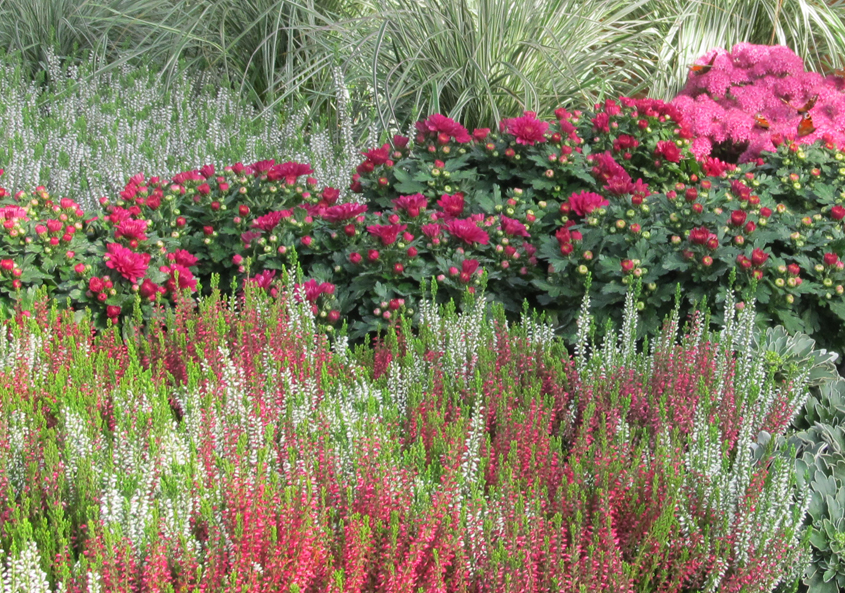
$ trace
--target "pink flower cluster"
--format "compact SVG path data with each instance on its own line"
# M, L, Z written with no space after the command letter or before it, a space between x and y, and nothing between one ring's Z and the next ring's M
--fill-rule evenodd
M729 145L741 149L740 163L756 159L761 151L772 151L783 140L793 140L799 143L812 143L820 139L831 145L845 146L845 98L842 78L805 71L802 59L788 48L781 46L764 46L741 43L734 46L730 52L720 49L710 51L698 61L701 68L697 71L691 70L685 87L672 103L678 110L694 136L691 150L700 161L710 156L716 145Z

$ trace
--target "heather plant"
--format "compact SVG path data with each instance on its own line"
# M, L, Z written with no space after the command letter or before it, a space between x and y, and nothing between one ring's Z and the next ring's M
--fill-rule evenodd
M161 589L362 591L425 590L514 591L767 591L800 578L808 548L799 531L808 499L807 488L795 489L791 463L776 439L754 453L760 430L780 437L805 399L807 373L799 370L777 378L751 350L755 324L752 303L738 314L728 295L724 330L711 334L702 314L680 335L677 312L648 348L637 347L635 299L628 298L623 329L603 336L593 331L586 300L575 357L536 319L510 326L501 309L488 317L480 294L469 296L463 314L427 299L420 306L426 322L415 335L406 322L373 348L350 349L342 338L330 345L301 297L300 279L284 273L275 299L248 286L242 298L214 292L195 306L188 298L122 340L115 331L98 333L42 299L29 317L5 321L0 336L0 503L4 582L36 590L152 591Z
M336 77L332 89L337 109L337 132L315 120L308 126L304 111L291 109L257 111L236 92L216 84L214 71L196 73L183 64L169 85L161 70L148 63L109 69L97 57L80 64L61 63L56 53L48 50L44 84L29 81L19 57L6 57L0 71L0 84L5 89L0 100L0 168L5 170L4 185L23 189L43 185L52 194L70 197L91 212L98 207L98 198L119 193L128 179L139 172L166 177L207 163L284 157L310 162L323 181L341 187L354 167L355 153L345 87L340 73Z
M842 92L845 86L841 71L827 76L814 72L805 71L803 60L790 49L782 45L768 46L739 43L729 52L715 48L698 59L697 70L690 70L683 90L672 102L680 111L694 134L691 150L700 159L712 156L743 162L756 159L762 151L772 151L785 140L803 144L812 144L819 140L840 146L845 142L845 131L841 122L845 104Z

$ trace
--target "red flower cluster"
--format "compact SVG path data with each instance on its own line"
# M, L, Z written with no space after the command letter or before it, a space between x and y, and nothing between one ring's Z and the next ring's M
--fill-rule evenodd
M489 234L477 226L477 223L470 219L453 219L446 223L445 228L452 236L463 241L469 245L481 244L486 245L489 241Z
M148 267L151 256L147 253L137 253L117 243L111 243L107 245L106 265L109 269L113 269L134 284L145 275Z

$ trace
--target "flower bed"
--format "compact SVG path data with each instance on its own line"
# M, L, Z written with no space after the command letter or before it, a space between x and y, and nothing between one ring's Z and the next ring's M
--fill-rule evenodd
M242 304L216 294L198 304L180 300L173 316L123 343L112 331L93 336L87 323L39 306L33 318L6 324L0 337L0 493L0 537L10 556L4 579L14 590L121 591L201 590L298 591L537 591L660 590L766 591L800 577L807 549L799 530L808 500L807 488L793 489L793 463L777 439L805 398L806 374L766 372L766 361L749 350L755 325L750 306L737 317L731 306L721 334L706 333L701 317L677 339L677 316L655 340L651 355L635 347L636 308L629 298L624 329L598 347L589 345L586 301L576 356L570 357L544 326L532 320L508 328L501 310L491 319L474 299L461 316L423 301L421 334L389 333L378 347L351 352L341 340L330 348L289 278L275 300L249 290Z

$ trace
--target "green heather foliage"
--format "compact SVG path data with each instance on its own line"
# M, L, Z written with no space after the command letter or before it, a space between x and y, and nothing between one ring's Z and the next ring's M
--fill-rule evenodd
M728 294L723 331L712 334L703 314L679 334L677 312L649 345L637 347L635 299L628 297L623 329L603 335L591 331L589 298L584 300L575 357L535 318L509 326L500 306L488 317L479 295L467 299L464 314L426 299L421 305L425 321L416 335L406 323L373 348L349 349L343 338L330 345L285 272L276 299L248 288L243 300L215 293L196 304L187 298L143 329L130 330L124 343L114 330L94 335L89 324L41 301L30 317L4 322L0 339L0 530L5 590L143 592L156 590L251 591L639 591L771 591L777 584L794 589L809 556L807 536L799 530L810 500L808 486L796 487L790 451L780 445L792 418L806 400L807 371L786 366L776 375L754 351L754 306L737 313Z

